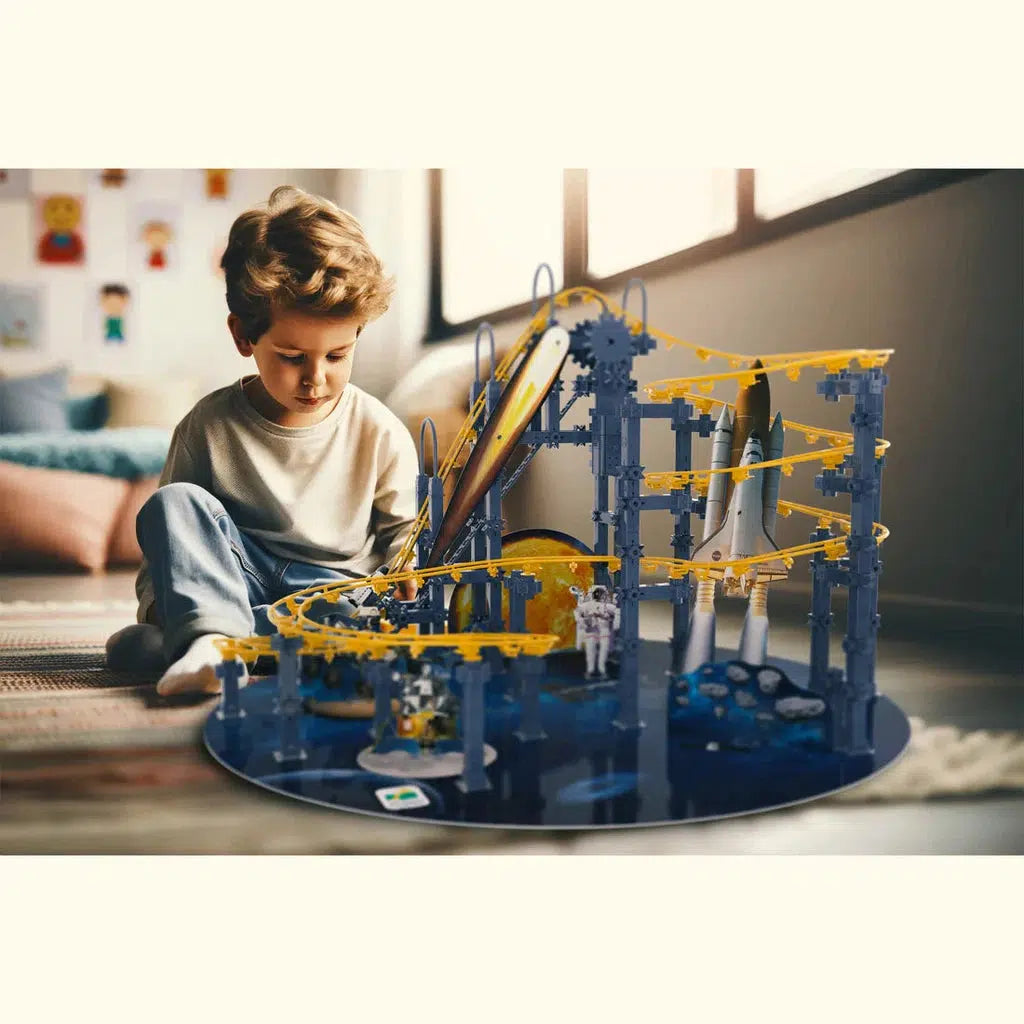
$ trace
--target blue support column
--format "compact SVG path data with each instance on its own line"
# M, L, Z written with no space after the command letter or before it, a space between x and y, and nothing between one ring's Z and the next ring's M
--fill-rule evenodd
M836 669L828 669L826 694L829 705L828 739L834 750L851 754L869 753L873 748L873 718L876 693L874 678L878 621L877 602L879 563L873 525L880 510L881 467L875 457L876 438L880 436L883 421L884 389L889 380L877 367L859 373L828 374L817 390L829 401L838 401L841 395L854 396L854 411L850 418L853 429L854 451L845 461L846 474L824 471L815 481L824 494L849 493L851 500L851 527L847 542L848 553L839 572L832 575L849 588L846 634L842 645L847 658L845 675Z
M245 717L246 712L240 706L240 692L239 681L241 676L245 671L245 666L240 660L233 658L219 663L215 670L217 675L222 681L222 696L221 703L216 712L219 719L236 719Z
M692 585L689 572L684 579L675 585L671 647L671 671L676 674L681 668L687 643L692 595ZM692 467L692 434L691 430L692 406L683 399L676 398L672 400L672 416L671 425L675 438L675 472L689 472ZM678 560L688 560L692 552L691 515L691 503L692 487L688 484L685 488L684 500L674 518L674 532L671 539L673 547L673 557Z
M513 661L512 669L517 685L521 707L521 713L519 727L514 734L520 741L526 742L548 738L542 728L540 704L540 683L544 676L544 662L542 657L534 655L521 655Z
M874 679L877 632L876 620L878 573L877 543L873 527L875 511L879 504L877 495L880 479L875 463L875 444L881 428L885 376L877 368L853 375L854 412L850 418L855 438L850 477L851 511L851 529L848 541L850 578L847 630L843 645L846 656L846 696L849 702L843 732L837 739L843 752L854 753L869 752L873 747L873 714L876 693Z
M502 493L502 478L500 473L487 493L484 502L486 559L497 560L502 557L502 529L503 525L501 501ZM502 582L500 577L496 577L487 585L488 627L491 632L499 632L503 630L502 615ZM486 415L489 420L501 396L501 384L491 376L486 385Z
M484 770L485 686L491 675L490 666L485 660L471 662L463 662L455 668L456 679L460 682L462 689L461 709L464 763L462 776L455 782L457 786L464 794L485 791L492 788Z
M640 485L644 468L640 463L641 414L639 403L629 395L623 397L621 405L623 421L622 448L616 483L617 500L616 507L617 516L615 529L616 551L621 560L618 586L620 617L619 639L620 653L618 687L619 710L614 725L623 730L640 728L644 725L639 718L639 684L638 675L640 586L639 563L642 552L640 541Z
M429 417L421 423L419 458L420 472L417 477L416 490L417 511L427 502L428 514L428 525L421 531L416 543L416 565L421 566L426 564L443 515L443 482L440 477L440 466L435 425ZM424 583L426 594L426 607L431 613L431 618L420 625L424 633L441 632L446 616L444 605L443 582L429 578ZM433 443L433 458L430 475L426 473L424 446L426 429L429 424Z
M810 558L810 571L812 575L812 594L811 611L808 617L810 630L810 665L809 690L823 695L828 687L828 675L830 655L830 634L833 617L831 610L831 598L832 584L830 566L823 551L818 551ZM811 543L828 539L831 535L829 528L818 528L810 536Z
M370 658L363 662L362 667L366 678L373 688L374 700L373 738L375 747L380 743L392 718L392 665L383 659Z
M276 633L271 639L272 646L277 653L278 663L277 681L278 685L277 714L279 718L279 749L273 752L275 759L282 763L305 760L308 755L303 746L301 725L302 719L302 705L300 695L300 653L303 641L302 636L284 636Z
M505 584L508 589L510 614L509 633L526 633L526 604L528 600L541 592L541 583L534 577L528 576L520 570L514 570L505 576Z

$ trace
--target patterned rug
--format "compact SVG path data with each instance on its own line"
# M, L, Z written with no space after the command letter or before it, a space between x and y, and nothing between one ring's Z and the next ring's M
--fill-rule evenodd
M112 672L105 667L104 647L107 636L133 620L135 602L110 601L106 602L18 602L0 605L0 747L7 752L115 746L178 746L192 744L215 699L185 699L175 702L156 697L153 678Z

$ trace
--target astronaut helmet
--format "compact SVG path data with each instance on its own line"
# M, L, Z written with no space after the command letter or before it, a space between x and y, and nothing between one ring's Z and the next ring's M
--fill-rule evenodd
M600 584L598 584L591 587L588 594L588 598L591 600L603 602L609 600L609 595L608 588Z

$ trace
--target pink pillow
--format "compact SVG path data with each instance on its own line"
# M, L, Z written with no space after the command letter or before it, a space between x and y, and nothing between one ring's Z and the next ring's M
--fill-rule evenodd
M108 566L133 566L141 563L142 553L136 538L136 518L142 506L157 489L159 477L154 475L136 480L129 485L128 493L118 515L111 538L107 561Z
M95 571L104 568L114 527L129 490L129 482L96 474L36 467L0 462L0 568L32 568L71 567Z

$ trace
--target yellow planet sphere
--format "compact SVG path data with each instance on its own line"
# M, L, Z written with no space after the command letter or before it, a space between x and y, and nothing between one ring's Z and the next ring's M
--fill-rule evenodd
M542 585L541 592L526 602L526 632L534 634L556 634L560 639L554 650L576 648L576 624L574 614L578 599L569 591L571 586L585 591L595 583L592 563L575 562L575 568L569 567L576 556L594 554L589 548L570 536L553 531L535 530L514 533L502 538L502 556L506 558L551 557L564 558L563 562L540 564L535 575ZM449 607L449 629L453 631L468 631L472 612L472 585L460 583L455 587ZM502 618L505 630L509 628L508 588L502 587Z

